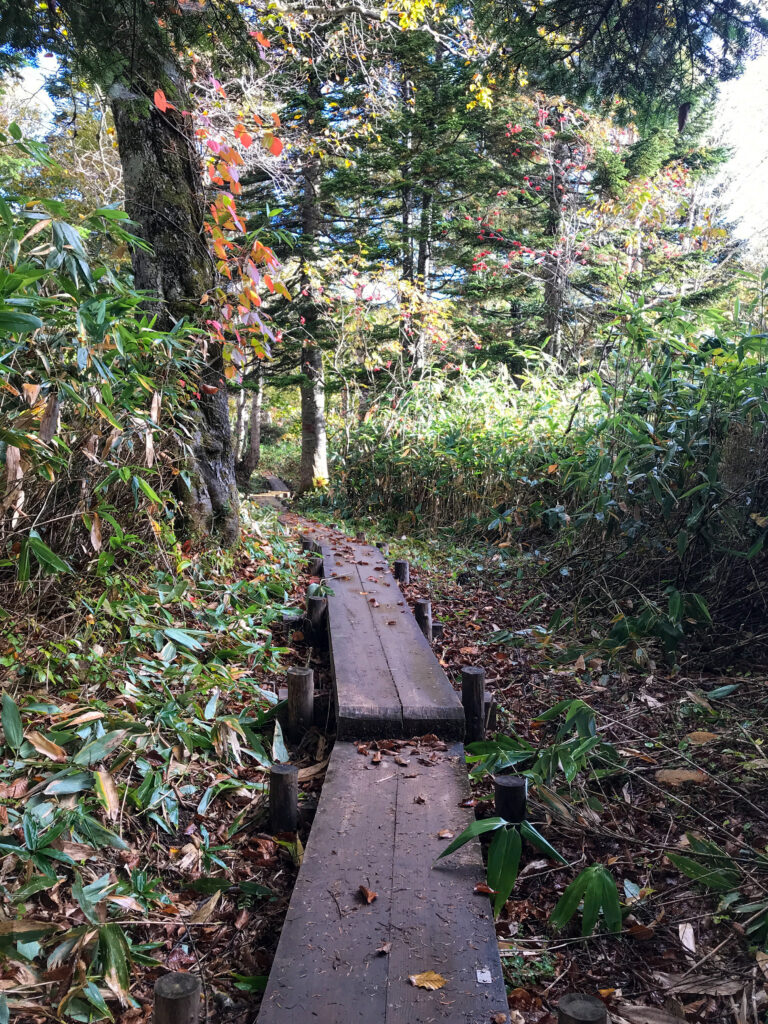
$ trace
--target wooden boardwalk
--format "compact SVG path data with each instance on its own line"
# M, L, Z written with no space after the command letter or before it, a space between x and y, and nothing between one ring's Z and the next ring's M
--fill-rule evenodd
M436 1022L483 1024L506 1019L507 1004L489 899L473 890L485 877L479 845L475 842L435 865L447 842L474 819L473 811L463 806L470 793L460 738L464 724L462 706L409 610L379 551L318 528L312 535L322 547L325 574L335 592L327 601L339 729L319 804L261 1008L258 1024L294 1024L299 1019L334 1024L429 1024ZM420 988L409 979L429 970L441 976L445 985L433 991Z

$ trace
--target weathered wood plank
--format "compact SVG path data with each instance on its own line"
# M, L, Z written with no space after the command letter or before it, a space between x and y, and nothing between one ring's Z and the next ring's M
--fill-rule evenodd
M470 794L461 744L455 744L429 768L412 756L409 768L401 771L397 797L393 894L391 928L394 939L390 956L386 1024L413 1024L418 1021L488 1024L496 1013L507 1011L507 1000L489 898L473 893L476 883L486 880L479 846L475 841L439 863L434 863L449 841L437 835L446 828L457 835L475 818L472 811L457 806ZM445 987L434 992L416 988L408 980L409 976L432 970L447 979Z
M435 754L403 755L404 766L385 756L376 767L352 745L337 742L261 1009L258 1024L295 1024L297 1014L327 1024L432 1024L436 1021L489 1024L493 1013L506 1011L506 999L488 898L473 894L474 884L484 876L478 844L474 843L433 869L432 863L447 843L436 835L444 827L458 833L472 818L472 812L457 806L470 792L459 745ZM447 978L445 988L428 992L411 986L408 977L432 969ZM378 895L369 905L356 894L361 884ZM477 971L490 972L491 984L479 983ZM435 758L430 767L419 764L420 755Z
M381 1024L385 1021L388 959L375 951L389 940L397 777L387 778L367 767L369 761L357 753L355 746L337 743L333 750L318 809L288 911L258 1018L260 1024L295 1024L299 1020L315 1020L328 1024ZM360 884L379 894L371 904L365 904L358 894Z
M336 555L333 549L323 545L323 553L327 578L334 592L328 599L328 615L337 720L337 737L350 739L377 736L402 736L402 713L400 699L381 642L357 564L347 557Z

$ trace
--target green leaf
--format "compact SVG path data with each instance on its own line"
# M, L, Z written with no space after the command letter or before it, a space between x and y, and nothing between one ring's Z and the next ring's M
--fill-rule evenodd
M43 326L43 321L37 317L31 314L4 311L0 311L0 332L17 334L28 333L37 330Z
M738 871L730 871L726 869L716 868L703 864L690 857L669 851L666 856L683 874L707 888L717 891L727 891L738 885L740 878Z
M101 927L99 933L99 942L106 984L123 1005L127 1003L130 985L130 955L128 946L125 936L121 927L113 922Z
M0 993L0 1024L9 1024L10 1016L6 993Z
M204 651L204 646L195 636L188 632L177 628L168 628L163 631L165 636L176 644L185 648L191 651Z
M588 875L587 884L584 895L582 926L582 936L594 934L598 919L603 897L602 881L595 871L594 866L587 869Z
M123 729L110 732L99 738L85 745L72 759L73 763L82 766L88 766L96 762L103 760L123 743L128 731Z
M567 864L567 860L527 821L523 821L520 825L520 829L521 835L535 845L551 859L563 864Z
M137 485L150 500L158 504L162 505L163 503L161 498L144 478L139 476L134 476L133 478Z
M114 427L119 430L123 430L123 427L108 408L103 403L95 402L94 405L101 415ZM138 480L141 478L134 478Z
M589 882L589 868L582 871L566 889L556 905L550 916L550 923L554 929L561 930L571 919L576 911Z
M616 934L620 932L622 927L622 916L620 903L615 882L609 871L601 866L598 873L603 888L602 905L605 924L609 931Z
M13 751L18 751L23 741L23 729L22 722L18 708L16 704L9 694L4 692L2 698L2 706L1 719L6 741Z
M487 879L489 887L495 890L494 907L494 916L498 916L513 890L517 878L522 848L522 840L516 827L498 830L491 842L488 854Z
M727 684L709 691L704 691L704 694L708 699L713 700L721 699L735 692L740 688L740 684Z
M501 828L508 824L504 819L497 817L472 822L472 823L443 850L436 860L439 860L451 854L481 834Z
M73 571L71 567L45 544L35 530L31 530L28 539L28 545L38 561L43 567L48 568L55 572L61 572L72 573Z
M264 992L266 988L268 976L249 976L233 973L232 977L235 979L235 988L248 992Z
M282 730L279 721L275 719L272 749L273 760L280 762L287 763L291 759L284 742Z

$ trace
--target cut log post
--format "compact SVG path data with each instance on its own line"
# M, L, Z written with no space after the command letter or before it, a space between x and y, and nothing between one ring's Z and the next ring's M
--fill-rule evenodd
M397 581L403 584L408 584L410 580L409 568L409 564L407 560L395 560L393 564L393 575Z
M313 725L314 713L314 673L311 668L291 667L287 673L288 704L287 709L287 729L289 737L295 741L300 739Z
M431 642L433 637L432 626L432 619L431 602L428 600L423 599L415 601L414 614L417 622L427 640Z
M484 714L485 730L492 731L497 728L497 714L498 706L491 692L485 690L484 697Z
M465 742L469 743L483 740L485 731L484 704L484 692L485 672L481 667L465 666L462 669L462 700L465 716Z
M317 576L322 578L325 575L324 570L324 561L322 556L316 556L311 558L308 567L310 576Z
M308 553L314 551L314 545L315 543L312 539L305 536L300 537L301 544L301 548L303 552Z
M376 542L376 546L381 552L386 559L389 555L390 551L389 544L385 542Z
M314 646L324 650L328 642L327 623L327 598L310 595L307 599L307 620L309 628L309 642Z
M607 1024L607 1009L604 1003L597 997L576 993L571 993L562 997L558 1004L558 1024Z
M367 541L366 540L364 532L358 531L355 536L355 542L363 544Z
M298 824L298 769L295 765L279 764L273 764L270 769L269 780L269 802L270 824L271 830L276 833L285 832L296 832Z
M432 621L432 634L433 640L436 640L442 638L444 634L444 623L437 621Z
M198 1024L200 1019L201 999L201 982L199 976L186 972L171 972L160 977L156 982L154 988L154 1024Z
M525 777L513 775L500 775L494 777L494 797L496 814L509 822L518 823L525 820L527 795L527 781Z

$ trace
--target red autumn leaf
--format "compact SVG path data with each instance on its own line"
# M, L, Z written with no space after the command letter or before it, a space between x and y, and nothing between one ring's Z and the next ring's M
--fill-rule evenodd
M206 384L201 384L201 390L205 393L211 395L215 394L219 391L218 387Z
M275 157L279 157L283 150L283 144L281 140L277 138L274 138L269 148L270 153Z
M275 127L279 128L281 127L281 123L279 115L277 113L273 112L271 115Z
M251 135L247 132L243 132L239 137L239 140L243 147L247 149L252 145L253 139Z
M370 904L377 899L377 894L365 886L361 885L358 890L358 894L364 903Z
M485 883L477 883L474 888L474 892L477 894L495 895L497 890L494 890L489 886Z
M154 94L153 100L156 107L162 112L164 112L169 109L177 109L167 99L162 89L157 89Z

